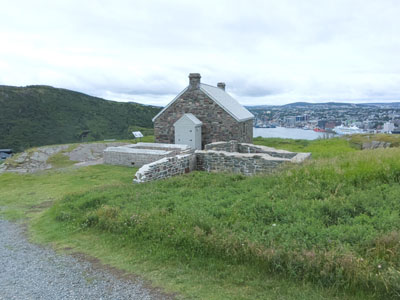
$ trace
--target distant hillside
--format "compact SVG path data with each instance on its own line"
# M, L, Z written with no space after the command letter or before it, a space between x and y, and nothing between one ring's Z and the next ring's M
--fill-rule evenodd
M302 107L324 107L328 106L333 107L345 107L343 106L350 107L368 107L366 106L373 107L377 107L375 106L384 107L400 107L400 102L392 102L382 103L378 102L370 103L354 103L332 102L310 103L308 102L293 102L295 103L291 103L282 105L260 105L246 106L247 109L252 110L268 109L272 107L287 107L291 108Z
M352 107L350 106L355 106L356 104L347 103L335 102L327 102L317 103L299 102L295 102L288 104L282 106L287 107L303 107L308 106L312 107L321 106L341 106L341 107L345 106Z
M161 108L153 106L147 106L135 103L123 103L110 101L69 90L56 88L48 86L32 86L22 87L0 86L0 148L10 148L19 151L29 147L42 145L77 142L81 140L83 135L87 134L86 141L109 139L123 139L132 137L130 130L136 127L152 128L152 117L156 115Z

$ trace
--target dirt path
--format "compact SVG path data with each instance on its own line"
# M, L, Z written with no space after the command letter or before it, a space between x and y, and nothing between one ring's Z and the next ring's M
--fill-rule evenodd
M137 279L123 279L116 275L87 261L67 255L58 254L52 250L35 245L27 241L23 233L22 226L0 219L0 300L19 299L42 299L46 300L63 299L171 299L170 295L166 296L153 289L145 287L144 283Z

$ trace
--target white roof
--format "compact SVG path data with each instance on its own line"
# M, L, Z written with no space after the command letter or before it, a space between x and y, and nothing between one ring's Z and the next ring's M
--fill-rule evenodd
M255 118L253 117L255 116L235 100L235 99L222 89L220 88L205 84L200 84L200 89L204 92L218 104L233 117L240 122Z
M199 119L192 114L191 113L187 113L185 114L179 119L174 123L174 126L183 119L185 118L190 120L195 126L195 127L200 126L203 124Z
M200 83L200 90L206 94L227 112L236 120L240 122L246 121L254 118L253 114L252 114L232 97L227 93L223 89L209 85ZM187 87L180 93L166 106L152 119L153 122L171 105L189 88Z

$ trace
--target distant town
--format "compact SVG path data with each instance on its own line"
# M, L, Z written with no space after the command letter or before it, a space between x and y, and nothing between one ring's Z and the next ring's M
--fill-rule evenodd
M381 103L359 104L338 103L334 102L313 104L313 103L300 102L279 106L251 106L247 107L255 116L254 123L254 127L259 128L273 128L277 127L298 128L323 132L328 132L340 134L365 133L400 133L400 103Z

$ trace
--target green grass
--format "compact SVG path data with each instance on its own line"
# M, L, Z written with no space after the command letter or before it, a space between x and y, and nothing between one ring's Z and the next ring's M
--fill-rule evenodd
M338 155L350 152L353 152L357 150L355 147L353 147L350 141L343 138L322 139L312 140L295 140L291 139L271 138L264 138L258 137L253 140L254 144L272 147L285 150L297 152L311 152L313 158L327 158L334 157Z
M286 144L287 150L308 149L316 159L299 166L289 167L271 176L244 177L240 175L212 174L197 172L156 182L135 185L131 183L135 169L109 166L97 166L31 175L0 174L0 205L3 216L13 219L31 218L31 232L35 241L51 244L58 249L71 248L100 258L103 262L140 275L171 292L177 292L179 296L196 299L381 299L398 298L400 291L400 204L397 197L400 193L400 148L358 151L342 139L292 142L272 139L257 140L261 145Z
M48 158L47 163L51 163L52 168L58 169L59 168L63 168L74 165L77 161L70 160L69 156L65 154L72 151L80 144L71 144L68 148L57 153L53 155Z
M153 143L155 139L154 135L147 135L142 138L134 139L119 139L111 141L98 140L98 141L85 142L84 144L99 143L114 143L118 142L125 143L130 143L135 144L139 142L144 142ZM154 129L150 129L146 131L150 131ZM81 144L83 143L77 143L77 145Z
M120 241L120 247L135 248L139 243L157 255L168 252L168 257L187 258L206 262L210 260L222 261L233 266L247 266L259 274L279 273L291 278L338 289L365 290L389 297L400 296L400 276L398 272L400 265L400 203L397 198L400 193L400 148L387 150L365 151L309 163L303 167L291 168L274 176L262 176L247 178L241 175L211 174L196 172L186 176L140 185L120 185L67 196L56 204L44 215L48 222L60 223L60 228L96 235L102 234Z
M328 139L305 140L297 139L266 138L258 137L253 139L254 144L262 145L290 151L301 152L311 152L313 158L331 158L346 153L362 149L363 143L372 142L372 141L387 142L391 144L391 147L400 147L400 135L386 134L355 134L346 136Z
M72 192L82 192L97 187L123 183L130 184L134 173L136 169L113 166L98 165L85 168L64 170L60 171L45 171L40 173L20 175L22 174L8 173L0 174L0 211L0 215L9 219L16 220L22 220L28 216L32 211L35 212L45 203L50 204L55 201Z
M351 135L347 137L344 137L352 146L353 147L357 149L361 149L364 142L365 143L371 142L373 141L386 142L391 144L391 147L400 147L400 135L396 134L354 134L356 135Z

